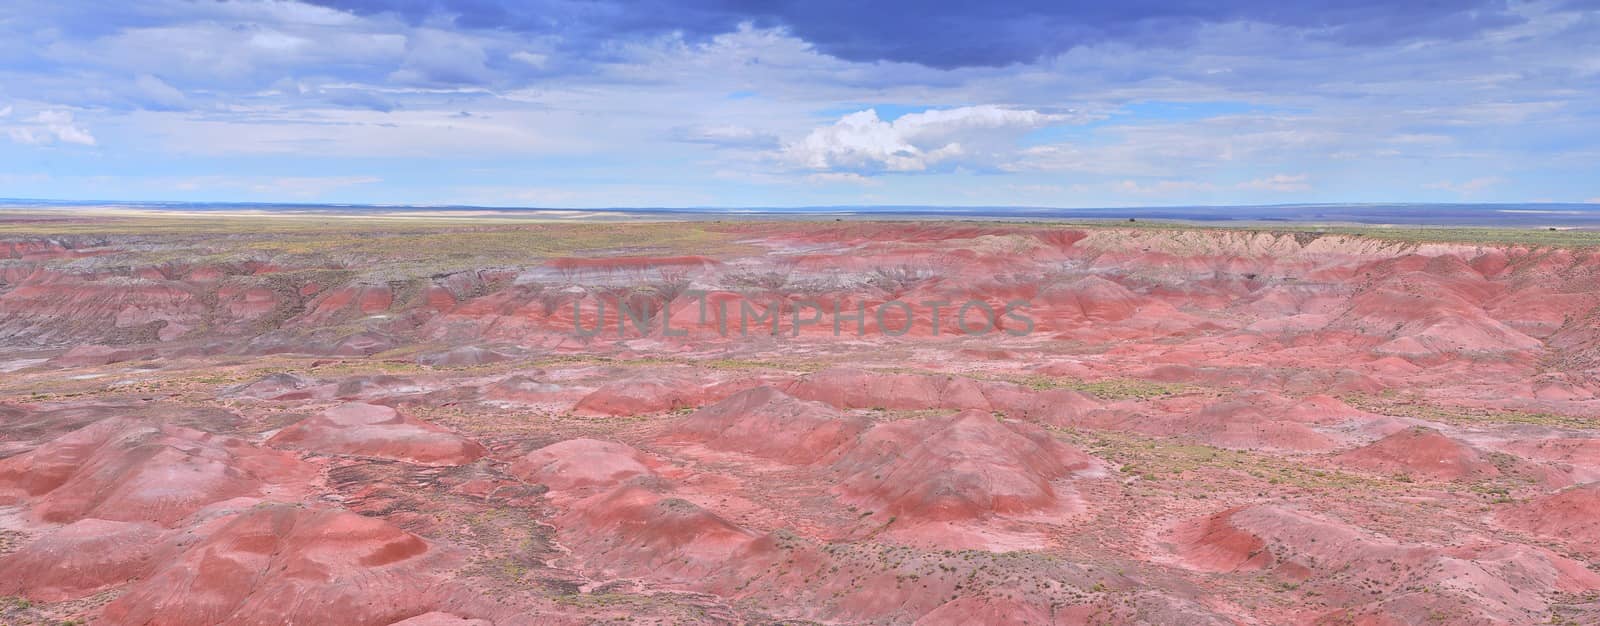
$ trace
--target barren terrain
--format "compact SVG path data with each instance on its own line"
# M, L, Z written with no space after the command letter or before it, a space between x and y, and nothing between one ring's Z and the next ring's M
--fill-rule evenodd
M58 212L0 218L0 623L467 625L632 623L1049 624L1595 624L1600 618L1600 260L1593 232L1216 228L1169 225L789 221L608 222L290 217L92 216Z

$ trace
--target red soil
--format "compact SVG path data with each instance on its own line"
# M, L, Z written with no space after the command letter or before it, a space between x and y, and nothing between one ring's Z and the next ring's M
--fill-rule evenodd
M1057 506L1061 501L1051 481L1094 466L1089 456L1062 444L1034 425L1000 420L982 411L969 410L951 416L893 422L874 427L834 466L842 475L840 491L850 499L876 507L908 523L978 518L990 514L1020 513Z
M683 229L732 244L714 256L620 256L681 246L651 241L583 259L536 258L468 268L471 256L404 250L405 262L352 263L339 252L268 256L228 238L142 235L0 239L0 593L32 602L0 602L0 622L450 624L732 623L1475 624L1600 623L1600 579L1576 559L1600 554L1594 519L1600 516L1600 256L1591 251L1480 244L1420 244L1324 233L910 223L729 222L604 228ZM870 318L864 337L817 326L724 336L685 287L727 307L734 332L741 303L864 303L1027 299L1036 332L968 337L954 331L948 306L937 337L928 310L913 313L913 333L891 338ZM453 227L468 254L482 229L525 228L553 238L584 236L560 224ZM616 336L617 301L648 308L655 331ZM573 315L588 321L605 300L605 334L575 335ZM659 333L663 312L685 336Z
M1336 448L1339 444L1334 438L1314 429L1307 422L1313 422L1320 407L1312 406L1299 413L1292 404L1278 399L1258 397L1240 397L1209 405L1187 418L1187 423L1172 427L1173 432L1201 432L1206 442L1223 447L1256 449L1261 448L1301 451L1322 451Z
M485 455L486 451L482 445L449 431L384 406L359 403L348 403L325 411L319 416L308 418L281 431L268 440L269 445L327 454L342 454L388 458L429 465L459 465L469 463Z
M83 519L63 527L23 547L16 552L0 557L0 572L7 574L0 578L0 594L25 597L38 601L51 602L81 598L110 587L136 580L148 574L155 566L156 545L162 535L162 529L154 524L139 522L121 522L98 519Z
M289 483L306 480L306 473L291 456L255 447L243 441L176 426L158 426L132 419L112 418L73 431L22 455L0 460L0 503L27 503L37 518L51 522L68 522L88 517L120 521L152 522L170 527L208 504L235 497L261 494L272 483Z
M557 270L587 272L644 272L667 269L701 268L716 265L718 261L704 256L676 256L674 257L625 257L591 258L568 257L552 259L547 262L548 266Z
M380 313L388 309L393 303L394 295L392 289L386 285L357 285L324 292L308 305L308 311L297 321L302 324L317 324L343 320L355 317Z
M811 464L835 457L843 446L852 443L868 426L866 420L846 417L824 403L796 399L771 387L763 386L736 394L691 414L673 429L670 439L701 442L713 449L733 451L792 464Z
M572 410L574 414L590 416L609 416L645 414L697 407L722 398L728 395L757 385L760 381L733 381L725 384L713 383L671 375L658 377L641 376L636 378L607 383L579 400Z
M1600 554L1600 483L1589 483L1535 499L1500 512L1499 519L1508 526L1560 542L1573 548L1595 554Z
M1179 527L1174 538L1187 565L1201 570L1220 572L1251 571L1263 569L1273 564L1273 555L1266 551L1267 544L1263 538L1238 527L1232 518L1243 511L1242 507L1222 511Z
M1040 295L1040 300L1052 307L1052 313L1091 322L1107 322L1124 320L1133 316L1146 302L1127 289L1116 283L1103 278L1091 276L1072 283L1044 290Z
M130 589L105 608L105 618L112 624L168 624L172 625L326 623L351 624L386 624L428 612L439 599L439 583L430 564L431 549L427 542L386 522L343 511L308 509L287 504L259 507L219 521L216 529Z
M853 409L858 408L904 410L947 409L972 409L1003 412L1010 416L1050 424L1068 424L1101 405L1093 399L1071 390L1059 389L1035 393L1012 383L973 380L963 376L910 374L880 374L849 368L832 368L800 378L782 387L782 391L799 398L819 401L841 408Z
M1335 621L1359 615L1363 623L1414 623L1432 613L1462 611L1463 623L1523 623L1550 610L1550 602L1521 591L1523 584L1571 592L1600 590L1600 575L1549 551L1515 544L1495 543L1459 548L1402 545L1340 523L1277 507L1261 505L1232 509L1181 525L1173 535L1179 554L1190 567L1221 572L1266 570L1287 583L1311 586L1333 602L1350 603L1350 608L1327 613L1324 618Z
M237 386L228 390L228 395L241 398L287 400L300 400L312 398L315 392L309 389L318 385L318 381L304 376L287 373L275 373L253 382Z
M426 353L418 356L416 360L419 364L437 367L455 367L480 365L508 360L506 355L487 349L475 346L464 346L442 351Z
M570 393L563 386L541 381L531 376L517 375L508 377L485 387L482 392L486 399L505 402L532 403L565 401Z
M636 450L623 444L587 439L573 439L550 445L530 452L517 460L510 468L511 473L528 482L543 484L554 490L568 490L586 488L607 488L637 477L649 477L655 474L651 466L655 463Z
M921 617L914 624L918 626L965 626L971 624L983 624L993 626L1036 626L1072 623L1076 621L1058 620L1053 617L1049 607L1033 605L1018 601L971 598L961 598L947 603Z
M1444 435L1433 428L1415 427L1388 436L1374 443L1334 456L1335 463L1350 468L1380 473L1408 475L1433 480L1455 480L1473 477L1497 476L1501 471L1473 447Z
M571 511L557 519L565 543L581 547L591 566L622 575L648 574L653 579L683 583L696 583L713 574L722 572L739 552L749 547L757 535L685 500L659 495L639 486L624 486L593 496L574 505Z
M493 622L487 620L463 618L452 614L434 611L392 623L390 626L493 626Z
M646 381L626 381L608 384L581 399L573 408L573 412L581 415L608 416L653 413L694 406L692 396L681 383Z

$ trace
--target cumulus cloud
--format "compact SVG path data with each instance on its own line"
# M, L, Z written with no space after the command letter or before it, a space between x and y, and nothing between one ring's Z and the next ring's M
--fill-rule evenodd
M1279 192L1291 192L1308 191L1312 188L1309 182L1309 176L1305 174L1290 175L1286 174L1277 174L1272 176L1237 183L1236 188L1243 190L1270 191Z
M783 160L800 167L822 171L836 170L865 174L889 172L917 172L961 166L989 169L1009 160L1019 151L1016 142L1024 133L1047 126L1072 121L1075 116L987 105L909 113L891 121L882 120L873 108L846 115L831 125L814 129L802 139L785 145L782 152Z
M95 145L96 141L90 132L75 122L72 112L64 110L46 110L38 113L21 125L13 126L6 129L7 135L13 142L32 145L47 145L59 142L89 146ZM9 106L5 112L9 115Z

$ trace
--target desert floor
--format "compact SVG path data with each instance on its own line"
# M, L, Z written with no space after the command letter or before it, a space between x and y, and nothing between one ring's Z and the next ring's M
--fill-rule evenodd
M1600 233L1577 231L1347 227L1206 228L1180 224L704 220L655 222L554 219L209 216L40 212L0 217L0 623L474 625L627 623L1124 624L1600 624Z

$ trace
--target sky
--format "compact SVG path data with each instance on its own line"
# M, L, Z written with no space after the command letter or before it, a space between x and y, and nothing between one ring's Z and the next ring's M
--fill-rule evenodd
M1600 202L1600 0L1397 2L1386 0L965 1L717 0L146 0L139 2L0 0L0 198L587 207L759 207L869 204L1081 207L1336 202Z

